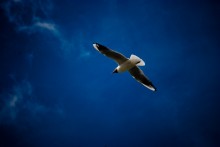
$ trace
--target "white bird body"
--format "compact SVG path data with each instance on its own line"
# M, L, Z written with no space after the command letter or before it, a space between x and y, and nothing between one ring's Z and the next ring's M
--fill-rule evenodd
M128 60L126 61L120 65L118 65L116 69L117 69L118 73L124 72L130 69L136 65L134 64L129 60Z
M139 66L144 66L145 64L143 60L136 56L132 54L129 60L128 60L121 64L116 67L118 68L116 68L119 73L124 72L136 66L136 65Z

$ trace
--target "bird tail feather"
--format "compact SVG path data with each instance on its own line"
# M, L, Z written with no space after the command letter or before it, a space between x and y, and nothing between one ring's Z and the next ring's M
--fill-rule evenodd
M130 57L130 60L135 63L138 63L135 65L140 66L145 66L145 62L140 58L137 56L132 54Z

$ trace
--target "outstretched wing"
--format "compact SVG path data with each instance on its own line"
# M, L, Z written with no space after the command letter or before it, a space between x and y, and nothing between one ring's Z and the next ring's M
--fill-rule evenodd
M123 63L128 60L126 57L121 54L106 47L97 43L94 43L93 46L94 48L104 55L112 59L118 63L119 65Z
M156 91L156 88L155 87L150 80L146 77L141 69L136 66L132 68L129 70L129 71L133 78L134 78L143 85L153 91Z

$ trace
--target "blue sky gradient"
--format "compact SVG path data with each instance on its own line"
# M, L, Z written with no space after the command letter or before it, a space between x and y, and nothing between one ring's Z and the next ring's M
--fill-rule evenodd
M49 146L58 147L154 147L162 146L171 147L220 147L219 91L220 59L220 2L204 0L200 1L190 0L165 1L133 0L122 1L116 0L96 0L92 1L80 0L67 1L49 0L2 0L0 4L0 90L0 147L26 146L30 147L45 147ZM97 42L122 53L129 58L132 53L145 60L146 65L141 68L157 88L158 92L152 92L134 80L128 72L120 74L111 74L117 65L94 49L92 43Z

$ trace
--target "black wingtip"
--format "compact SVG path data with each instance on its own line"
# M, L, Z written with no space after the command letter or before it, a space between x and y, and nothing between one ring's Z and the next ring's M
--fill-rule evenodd
M117 68L111 73L113 74L114 73L118 73Z

